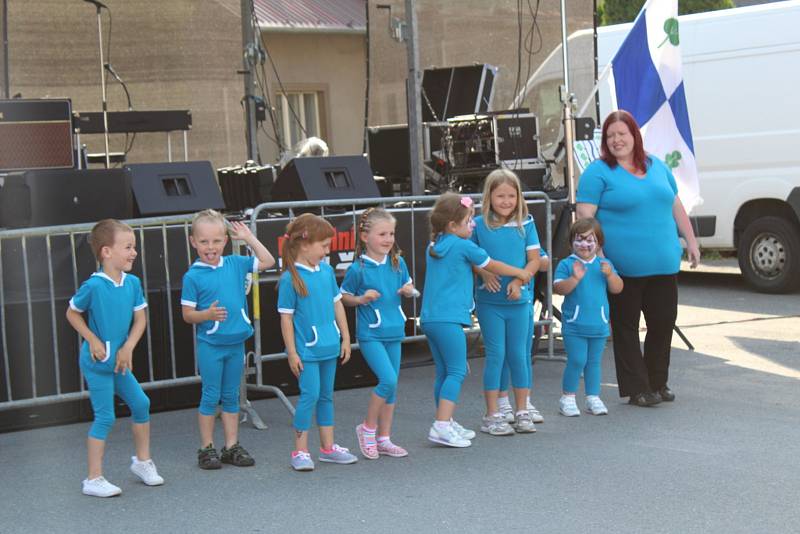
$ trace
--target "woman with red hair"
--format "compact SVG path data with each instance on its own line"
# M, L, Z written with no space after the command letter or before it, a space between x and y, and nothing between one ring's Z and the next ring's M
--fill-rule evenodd
M610 316L615 360L620 397L630 397L630 405L649 406L665 401L674 401L675 395L667 385L672 334L677 314L677 279L682 251L678 233L686 240L688 258L694 268L699 261L699 249L687 214L678 196L677 184L670 168L655 156L645 153L640 128L630 113L621 110L610 113L602 127L601 158L590 164L580 177L577 193L577 218L595 217L601 223L606 237L603 252L613 263L624 281L624 290L619 294L610 296ZM648 328L643 353L639 341L639 319L642 312Z

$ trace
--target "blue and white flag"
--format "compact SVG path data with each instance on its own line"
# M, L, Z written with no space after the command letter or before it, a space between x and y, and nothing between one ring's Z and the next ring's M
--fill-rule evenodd
M678 13L678 0L648 0L637 17L631 30L613 59L609 78L612 108L629 111L641 127L645 150L663 160L672 170L678 184L679 196L687 212L703 202L700 196L693 142L682 74Z

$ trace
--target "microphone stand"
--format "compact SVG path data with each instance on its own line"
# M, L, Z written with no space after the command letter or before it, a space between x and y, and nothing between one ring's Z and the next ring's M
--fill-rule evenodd
M102 26L101 13L102 5L98 2L90 2L95 4L97 16L98 37L100 57L101 87L102 103L103 125L103 129L105 149L105 169L110 168L110 156L109 139L108 122L107 99L107 85L105 71L105 64L103 52Z

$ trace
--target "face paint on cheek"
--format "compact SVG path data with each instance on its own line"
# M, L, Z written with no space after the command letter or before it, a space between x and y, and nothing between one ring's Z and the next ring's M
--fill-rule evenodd
M587 240L577 239L573 242L573 246L575 250L579 250L584 251L590 253L594 253L597 243L593 240Z

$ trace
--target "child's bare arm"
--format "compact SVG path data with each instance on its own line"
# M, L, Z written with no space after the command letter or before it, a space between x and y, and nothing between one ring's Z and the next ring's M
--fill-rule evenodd
M294 332L293 318L292 314L280 313L280 325L286 351L291 372L297 377L303 369L303 364L297 352L296 348Z
M488 264L483 268L488 271L498 275L509 276L519 278L524 282L530 281L532 275L529 271L511 266L496 260L490 260Z
M190 306L184 305L182 307L182 316L184 321L190 324L198 324L207 321L225 321L227 318L227 310L223 307L217 306L218 301L214 301L210 307L202 311Z
M357 296L346 293L342 293L342 301L344 305L353 307L366 304L380 298L380 293L373 289L369 289L362 296Z
M73 328L77 331L79 335L89 343L90 350L90 354L94 360L102 360L106 358L105 348L105 344L91 331L81 313L69 307L66 313L67 320Z
M121 371L124 375L128 369L132 371L132 361L133 351L144 333L146 328L146 313L143 308L134 312L133 323L126 342L118 349L115 372Z
M341 301L337 301L334 305L335 319L341 335L341 348L340 355L343 363L347 363L351 355L351 351L349 333L344 307Z
M253 251L259 262L258 267L259 271L268 269L275 265L275 260L273 256L251 231L248 226L241 222L236 221L231 223L231 235L233 239L244 241Z

